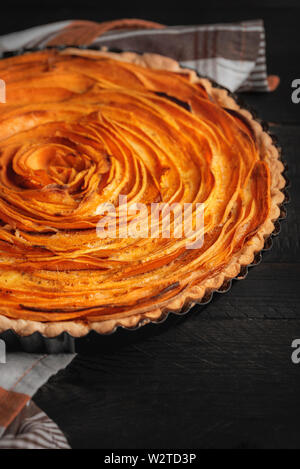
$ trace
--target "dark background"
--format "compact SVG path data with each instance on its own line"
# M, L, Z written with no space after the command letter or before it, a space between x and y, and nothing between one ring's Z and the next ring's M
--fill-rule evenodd
M235 283L232 289L224 295L216 295L211 303L205 307L196 307L185 317L170 317L164 324L147 326L135 332L120 330L111 336L103 337L93 334L76 342L78 355L69 367L51 379L35 396L34 401L55 420L66 434L73 448L284 448L300 448L300 366L291 362L292 340L300 337L300 250L299 246L300 220L299 210L300 206L300 106L291 102L291 80L300 77L300 10L296 1L202 2L173 2L172 6L164 2L95 2L88 0L74 1L68 5L64 0L38 1L27 0L20 6L13 0L1 5L0 35L44 23L67 19L85 19L101 21L127 17L138 17L170 25L209 23L264 18L266 28L268 72L280 75L281 85L274 93L243 94L245 101L256 108L260 117L268 121L272 132L278 136L284 159L289 165L288 175L292 182L289 190L292 202L288 206L288 220L283 222L280 236L274 240L273 249L264 254L263 262L249 272L247 279Z

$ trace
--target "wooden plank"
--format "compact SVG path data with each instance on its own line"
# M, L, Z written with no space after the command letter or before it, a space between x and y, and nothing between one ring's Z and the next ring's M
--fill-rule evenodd
M50 380L35 396L34 401L51 416L68 436L74 448L168 448L235 447L242 446L275 448L280 447L300 447L299 432L299 366L291 362L291 341L300 336L300 320L204 320L202 316L193 315L189 320L176 322L171 326L151 327L134 333L121 331L113 337L93 336L80 342L80 354L69 367Z

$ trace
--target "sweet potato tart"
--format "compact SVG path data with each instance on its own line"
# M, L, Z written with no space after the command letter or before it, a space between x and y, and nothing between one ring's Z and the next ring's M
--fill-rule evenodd
M191 70L182 68L173 59L153 54L117 53L69 48L62 51L48 50L23 54L0 61L0 76L6 83L6 104L0 104L0 330L12 329L22 336L38 331L49 338L67 330L72 336L83 336L91 329L103 333L110 332L118 325L131 327L160 318L166 311L178 311L187 303L195 303L239 273L242 266L250 264L274 228L274 222L279 216L285 182L279 154L270 137L245 109L241 109L233 98ZM204 242L198 249L186 249L183 237L99 238L96 228L100 218L97 208L101 203L117 204L119 195L126 195L128 202L141 202L148 206L153 202L204 204Z

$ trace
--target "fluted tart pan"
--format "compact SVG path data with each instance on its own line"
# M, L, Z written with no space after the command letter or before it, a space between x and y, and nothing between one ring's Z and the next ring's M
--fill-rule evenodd
M2 258L1 264L0 331L12 330L23 337L38 333L47 338L67 333L72 337L82 337L92 330L102 333L111 333L119 326L133 329L150 322L160 322L171 312L183 314L196 304L204 304L211 300L213 293L228 291L234 278L244 278L248 267L257 263L264 248L278 231L278 221L284 213L286 180L279 150L268 133L246 108L240 106L234 96L189 69L183 69L172 59L154 54L104 52L67 48L61 51L53 50L26 54L2 60L0 70L7 83L8 100L0 116L1 153L0 190L2 194L0 203ZM95 239L97 218L95 210L99 202L114 202L123 191L132 200L150 204L157 201L205 202L205 232L203 248L187 251L182 240L124 240L120 243Z

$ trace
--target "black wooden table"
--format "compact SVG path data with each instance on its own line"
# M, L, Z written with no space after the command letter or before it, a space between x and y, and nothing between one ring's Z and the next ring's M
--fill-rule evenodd
M225 21L263 17L266 25L269 72L281 75L281 86L273 94L244 94L245 101L256 109L261 117L269 122L271 130L278 138L289 169L291 203L287 206L288 218L282 225L281 235L274 240L273 249L264 254L262 263L251 270L245 280L235 283L231 291L223 295L215 295L213 302L205 307L196 307L185 317L172 316L162 325L149 325L135 332L119 330L112 336L102 337L95 334L77 341L77 356L68 368L51 379L34 397L35 402L58 423L67 436L73 448L235 448L239 447L284 448L300 448L300 365L293 364L291 359L293 339L300 338L300 162L300 106L291 102L291 80L300 77L299 61L300 57L299 10L258 8L244 11L243 8L194 11L195 5L186 12L161 10L160 14L150 10L128 9L117 14L95 7L87 0L84 8L74 3L73 9L58 6L54 9L35 10L35 17L24 12L18 23L9 5L7 21L1 20L3 33L9 28L18 29L35 24L72 17L100 20L124 16L137 16L172 24Z

